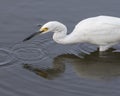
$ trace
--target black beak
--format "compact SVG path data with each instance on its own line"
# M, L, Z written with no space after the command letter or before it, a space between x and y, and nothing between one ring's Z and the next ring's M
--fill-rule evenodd
M42 32L43 31L40 31L36 32L32 34L28 37L23 40L23 42L27 41L36 36L37 35L41 34Z

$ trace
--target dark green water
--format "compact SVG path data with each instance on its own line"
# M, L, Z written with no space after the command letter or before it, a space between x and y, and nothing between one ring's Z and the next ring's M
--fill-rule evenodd
M32 33L40 29L36 26L39 24L43 24L49 21L53 20L57 20L63 23L68 26L68 34L72 31L74 27L80 20L90 17L100 15L107 15L120 17L120 12L119 8L120 4L120 1L116 0L71 0L58 0L60 1L54 0L1 0L0 3L0 64L0 96L55 96L53 95L62 96L120 96L120 45L113 46L118 50L115 52L108 51L101 55L97 50L97 46L89 44L65 45L60 45L55 43L52 39L52 32L41 36L38 36L27 42L20 42L25 38Z

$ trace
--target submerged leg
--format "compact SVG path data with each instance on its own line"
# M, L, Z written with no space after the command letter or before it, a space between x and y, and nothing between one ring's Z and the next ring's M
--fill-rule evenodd
M99 51L101 51L102 52L107 50L111 47L113 46L109 45L105 45L103 46L99 46Z

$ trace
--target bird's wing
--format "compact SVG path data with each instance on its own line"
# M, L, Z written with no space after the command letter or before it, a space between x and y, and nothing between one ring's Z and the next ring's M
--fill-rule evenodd
M97 21L102 23L105 24L116 26L120 26L120 18L116 17L108 16L98 16L96 20Z
M118 20L117 22L115 21L109 22L111 21L106 21L108 22L101 22L101 24L108 25L115 27L120 27L120 22Z
M112 28L115 27L120 27L120 18L108 16L96 16L98 17L94 17L83 20L79 22L76 26L77 29L86 29L86 28L90 29L88 28L93 29L91 28L95 29L94 28L96 29L98 29L96 28L101 29L102 26L107 26Z

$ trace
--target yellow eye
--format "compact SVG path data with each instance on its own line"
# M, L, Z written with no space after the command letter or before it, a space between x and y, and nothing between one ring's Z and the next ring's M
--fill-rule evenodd
M48 30L47 26L46 28L41 28L40 31L42 32L46 32Z

